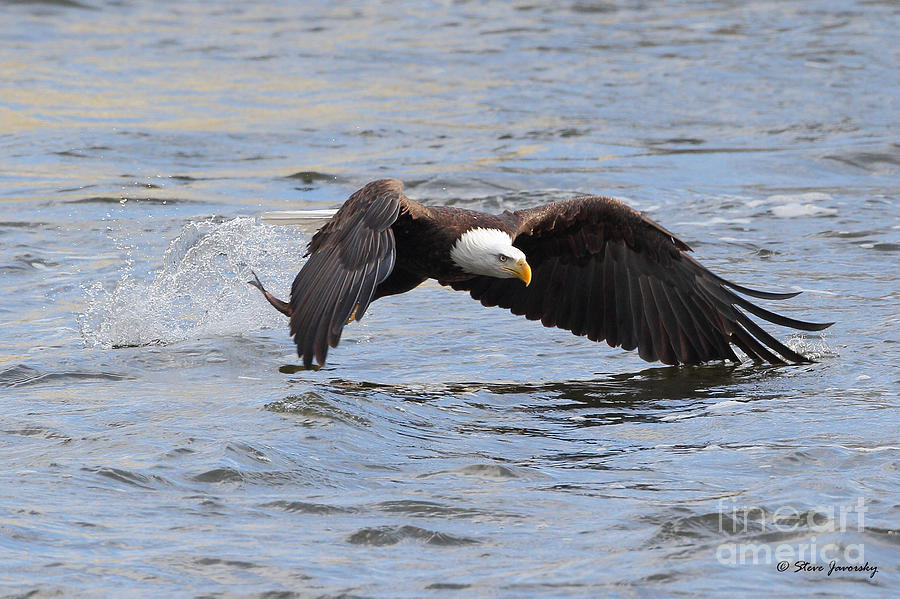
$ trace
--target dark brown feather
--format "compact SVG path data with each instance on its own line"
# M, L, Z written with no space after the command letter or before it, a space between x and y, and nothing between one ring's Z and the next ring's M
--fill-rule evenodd
M290 305L292 312L290 330L306 368L311 368L314 359L320 365L325 363L329 346L337 347L343 328L351 317L360 321L375 293L376 287L389 276L395 263L396 251L391 225L396 221L401 208L402 184L395 180L382 180L371 183L352 195L336 214L311 240L308 251L309 258L294 280Z
M636 350L643 359L673 364L738 359L731 347L732 343L754 360L776 363L809 361L751 321L742 309L760 318L782 326L809 331L822 330L832 323L811 323L779 315L755 304L738 294L767 299L786 299L797 294L753 290L718 277L688 255L689 246L663 227L613 198L587 197L505 214L515 228L514 244L525 253L534 273L531 285L526 287L516 280L479 277L451 283L455 289L465 290L486 305L503 307L549 326L556 326L597 341L605 339L610 345Z

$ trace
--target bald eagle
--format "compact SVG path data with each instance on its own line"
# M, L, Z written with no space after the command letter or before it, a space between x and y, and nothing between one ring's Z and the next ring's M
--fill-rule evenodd
M743 310L767 321L800 330L819 331L834 323L811 323L779 315L748 301L743 295L766 299L786 299L798 294L759 291L735 284L712 273L688 254L691 248L662 226L618 200L609 197L589 196L496 215L450 207L425 206L405 197L401 181L387 178L369 183L354 193L310 241L305 263L293 282L289 304L268 293L255 275L251 283L262 292L271 305L290 318L290 331L306 369L325 363L329 346L336 348L346 324L361 319L373 300L411 290L429 278L456 290L465 291L485 306L497 306L541 323L629 350L637 348L641 359L669 364L692 364L717 360L740 361L731 346L738 346L751 360L779 364L811 361L786 346L753 322Z

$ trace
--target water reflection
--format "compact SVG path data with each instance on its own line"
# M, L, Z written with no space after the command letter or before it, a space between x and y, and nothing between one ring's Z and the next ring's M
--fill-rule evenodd
M397 435L423 441L433 441L454 430L453 435L488 434L495 437L516 436L569 439L575 430L629 423L656 424L706 417L723 405L732 410L742 404L778 399L776 391L746 392L751 388L765 388L768 381L777 380L798 367L717 364L704 366L648 368L637 372L608 375L590 380L513 384L508 383L458 382L389 384L342 378L291 383L306 386L309 390L266 405L266 409L288 415L303 427L338 424L355 428L360 426L371 427L370 434L379 439L388 439Z
M543 398L551 401L554 409L621 406L625 405L650 406L660 402L673 402L712 399L726 395L729 387L758 383L783 373L785 368L799 368L792 367L722 363L697 366L667 367L652 367L633 373L619 373L588 380L528 383L443 382L432 384L392 384L335 378L319 384L338 393L362 397L380 393L414 402L424 402L444 397L489 394L501 396L508 395Z

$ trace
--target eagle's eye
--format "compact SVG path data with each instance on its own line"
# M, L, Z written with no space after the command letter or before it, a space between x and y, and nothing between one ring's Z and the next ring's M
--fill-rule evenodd
M502 262L506 262L508 258L506 255L500 254L498 255L498 259L502 264Z

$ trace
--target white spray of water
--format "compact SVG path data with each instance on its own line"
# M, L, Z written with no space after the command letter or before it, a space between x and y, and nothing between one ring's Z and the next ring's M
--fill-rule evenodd
M827 332L822 332L819 337L815 337L809 338L801 334L794 334L786 341L786 345L793 350L813 360L817 361L839 357L839 352L837 348L828 343L827 336Z
M162 258L162 266L150 280L142 281L133 276L136 249L123 262L119 280L111 290L99 282L85 287L87 307L80 319L83 338L87 345L107 348L172 343L188 339L242 334L268 328L283 328L287 326L286 318L268 305L256 289L247 284L253 268L272 292L287 299L292 278L300 266L308 237L290 228L260 224L247 216L223 222L208 220L189 223L171 243Z
M818 192L811 192L807 193L771 195L765 201L771 204L770 211L773 215L779 218L786 218L832 216L837 215L838 210L819 204L832 202L833 198L829 194Z

